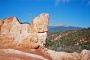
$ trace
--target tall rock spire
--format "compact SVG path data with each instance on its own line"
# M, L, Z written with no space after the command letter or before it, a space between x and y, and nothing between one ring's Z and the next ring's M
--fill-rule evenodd
M45 13L41 13L43 14L40 14L40 16L35 17L33 21L31 22L30 27L30 32L44 32L48 31L48 25L49 15Z

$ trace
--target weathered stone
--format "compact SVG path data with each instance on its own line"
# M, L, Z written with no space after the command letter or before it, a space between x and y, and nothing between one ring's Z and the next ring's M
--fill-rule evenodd
M13 34L13 35L16 34L18 32L19 26L20 25L19 21L16 19L16 17L10 17L10 18L7 18L3 20L4 21L4 24L1 26L1 32L2 34ZM13 33L14 33L14 34Z
M21 33L29 33L29 24L21 24Z
M90 60L90 50L82 50L81 55L81 60Z
M47 36L47 32L43 32L45 33L38 33L37 36L38 36L38 40L41 42L41 46L43 46L45 44Z
M13 43L16 48L36 48L40 46L44 46L43 45L45 42L47 36L48 26L48 21L49 17L48 14L42 13L44 14L39 14L41 15L37 17L30 23L32 24L21 24L16 17L13 17L7 18L3 20L4 22L3 24L2 21L0 22L1 30L1 34L0 35L2 35L1 37L0 40L3 40L4 42L7 40L9 43L9 39L10 40L10 43ZM7 45L7 48L10 44L7 43L4 44ZM4 41L2 37L2 36L5 37L5 38L4 39ZM0 43L0 45L1 47L3 43ZM6 38L5 36L7 36L8 39L7 39L5 39ZM13 39L10 39L10 38L11 37ZM9 38L8 37L9 36L10 36Z
M25 50L32 49L38 49L36 48L40 49L38 48L43 47L44 44L47 36L48 26L48 21L49 17L48 14L39 14L41 15L37 17L30 23L32 24L21 24L16 17L12 17L4 19L0 21L0 49L5 48L5 50L0 50L1 54L0 52L0 59L4 59L4 57L8 59L5 60L10 59L14 59L16 60L21 58L22 56L22 59L25 58L25 60L38 60L39 57L39 60L47 60L47 59L51 60L50 56L47 54L41 51L44 51L42 50L35 50L31 52L36 54L31 55L33 54L28 53L24 53L20 51L15 50L11 50L14 49L24 49L22 50L27 49ZM2 56L1 56L3 52L6 53ZM7 51L8 48L13 48L11 49L9 50ZM30 58L28 57L27 59L27 56L30 56ZM8 55L9 54L11 55ZM7 57L8 56L10 57Z
M31 22L30 27L30 32L47 32L48 30L48 25L49 15L44 13L40 14L40 16L38 16Z
M76 52L72 53L62 52L58 52L51 50L47 49L48 54L50 54L50 56L51 56L53 60L80 60L81 59L80 54Z
M4 21L2 20L0 20L0 25L1 27L4 23Z
M4 23L4 21L2 20L0 20L0 35L1 33L1 27Z
M39 41L41 44L42 47L45 42L47 36L48 26L49 15L44 13L41 14L39 15L41 16L37 16L31 23L30 26L30 33L33 33L34 35L34 32L38 37L37 36L38 40L41 40ZM36 34L36 33L37 33L38 34Z

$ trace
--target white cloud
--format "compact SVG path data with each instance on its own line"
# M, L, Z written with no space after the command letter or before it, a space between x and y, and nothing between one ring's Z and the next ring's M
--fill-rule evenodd
M71 0L55 0L55 4L57 7L60 3L64 3L65 4L69 2Z

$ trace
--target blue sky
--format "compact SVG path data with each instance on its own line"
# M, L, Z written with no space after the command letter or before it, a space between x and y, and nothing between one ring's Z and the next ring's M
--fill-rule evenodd
M86 27L90 27L90 0L0 0L0 19L2 19L8 17L15 16L22 22L31 22L33 19L34 18L40 14L41 13L48 13L50 15L50 19L49 24L62 24L68 26L75 26Z

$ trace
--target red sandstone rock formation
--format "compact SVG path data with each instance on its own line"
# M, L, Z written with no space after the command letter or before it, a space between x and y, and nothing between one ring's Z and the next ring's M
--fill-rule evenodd
M16 17L12 17L1 20L0 21L0 59L3 60L8 60L6 59L11 60L18 60L16 59L25 60L44 60L42 59L46 60L49 59L47 60L52 60L50 56L46 53L45 53L43 49L37 49L35 48L43 47L43 45L45 42L47 36L48 26L48 21L49 17L48 14L43 14L45 13L41 14L39 15L41 16L38 16L30 23L32 24L22 24L18 21ZM17 53L21 52L20 53L20 54ZM36 18L38 17L38 19ZM17 50L14 50L15 49ZM32 50L33 49L35 50ZM23 53L25 54L22 54ZM26 55L27 54L29 55Z
M18 21L16 17L12 17L4 19L0 21L0 42L1 40L0 46L5 47L9 47L24 48L32 48L30 49L35 48L36 48L40 46L44 46L43 45L45 42L47 36L48 26L48 18L49 18L48 14L42 13L44 14L40 14L40 16L38 16L32 21L30 25L28 24L22 24Z

